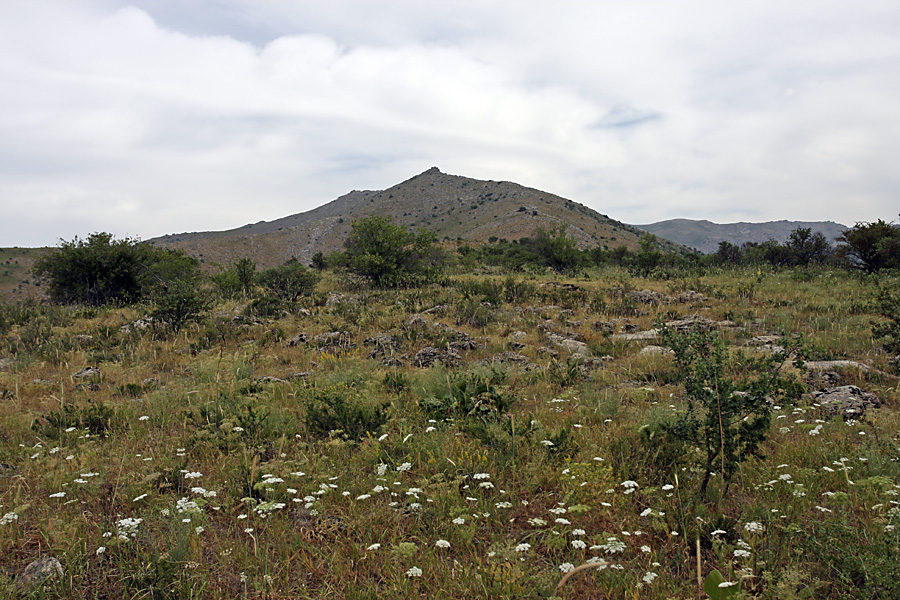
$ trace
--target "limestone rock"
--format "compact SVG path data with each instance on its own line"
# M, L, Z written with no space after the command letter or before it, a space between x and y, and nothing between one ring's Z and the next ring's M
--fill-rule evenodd
M42 584L48 580L60 580L64 578L64 572L61 564L55 557L49 556L44 556L30 563L18 576L15 581L17 588L22 592L26 592Z
M98 368L93 366L89 366L83 368L72 375L72 379L80 381L87 380L99 380L102 376L102 371Z
M413 314L404 324L404 329L408 331L415 330L424 330L427 326L427 322L422 315L418 314Z
M447 366L454 366L462 363L462 357L455 351L451 349L445 350L433 347L426 347L417 352L413 359L413 363L419 367L429 367L433 366L435 362L441 362Z
M669 356L674 355L674 351L666 347L659 346L655 345L648 345L641 349L639 353L640 356Z
M627 293L627 297L636 302L644 304L659 304L667 302L671 300L668 296L651 290L642 290L640 291L632 291Z
M685 318L666 322L667 327L682 333L696 331L711 331L716 329L736 327L735 323L729 320L716 321L699 315L690 315Z
M298 346L302 343L308 342L308 335L305 333L299 333L293 337L287 342L287 346L290 347Z
M568 352L571 354L580 354L584 356L590 356L590 351L586 343L556 334L550 333L548 336L549 341L559 348Z
M14 364L14 359L8 358L0 358L0 371L7 371L11 369Z
M612 340L631 341L649 341L656 340L659 336L659 331L655 329L645 331L641 331L633 333L627 333L617 334L612 336Z
M279 378L272 376L262 376L254 378L255 383L278 383L285 384L289 382L284 379Z
M705 295L693 290L688 290L675 296L673 300L678 303L705 302L709 299Z
M333 331L316 335L312 339L313 343L322 346L350 346L351 335L350 332L344 331Z
M812 395L814 401L820 404L826 415L831 416L841 415L845 420L858 418L866 413L869 409L879 408L882 404L881 400L873 393L864 391L854 385L846 385L815 392Z

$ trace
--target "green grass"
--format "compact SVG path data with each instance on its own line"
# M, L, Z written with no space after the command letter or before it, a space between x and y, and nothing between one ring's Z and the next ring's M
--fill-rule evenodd
M900 546L900 424L897 379L847 374L846 379L879 395L885 406L852 423L829 419L807 399L776 409L762 459L744 461L727 495L714 475L706 498L697 497L704 453L673 438L668 427L686 404L667 358L638 356L641 344L608 341L592 324L621 318L617 287L668 293L697 288L710 298L699 305L632 306L627 319L646 330L662 319L691 314L734 319L740 327L724 336L732 345L764 333L801 334L820 356L858 360L884 372L893 368L871 338L868 302L875 288L849 273L822 270L798 279L789 271L762 274L738 269L683 281L641 280L610 270L573 281L581 290L559 290L559 278L532 277L527 297L476 306L454 285L384 292L346 290L335 277L321 282L318 290L366 296L358 307L311 305L312 316L293 315L250 325L230 322L245 306L230 300L213 308L206 323L191 325L177 335L120 331L120 326L146 314L146 307L89 310L34 307L0 339L0 356L16 360L0 377L0 478L0 596L13 596L15 576L39 555L59 558L67 577L43 590L46 598L550 598L697 598L697 540L702 577L716 569L747 598L895 598ZM539 371L506 362L492 392L460 403L509 403L508 414L429 419L425 399L447 399L452 381L491 374L484 362L507 350L513 331L526 332L524 354ZM307 425L307 399L326 397L335 389L352 405L385 405L387 422L359 440ZM540 327L579 337L613 357L592 371L546 375L552 359L538 348L552 346ZM476 339L459 367L416 368L411 358L424 346L452 343L439 321ZM317 334L333 330L350 331L352 347L324 350L313 344L285 345L297 333ZM362 341L383 332L394 336L403 366L385 366ZM104 371L96 389L81 386L70 375L91 363ZM403 323L438 304L448 305L443 315L426 315L426 331L406 331ZM564 570L597 558L611 565L579 572L556 591ZM286 383L256 382L258 376L284 377L298 371L312 374ZM66 423L74 414L95 425L96 436ZM504 278L465 276L460 280L504 282ZM346 410L337 419L371 418ZM528 309L551 304L572 312Z

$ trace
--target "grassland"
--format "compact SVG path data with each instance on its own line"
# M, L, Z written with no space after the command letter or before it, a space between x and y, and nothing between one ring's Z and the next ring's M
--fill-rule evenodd
M40 295L40 290L31 274L31 270L37 257L47 250L40 248L0 248L0 296L3 302L17 301L35 297Z
M703 578L716 569L731 586L716 588L723 598L899 598L900 553L900 394L890 358L871 335L873 282L838 270L761 272L723 271L669 281L637 279L614 269L575 279L457 274L437 285L398 291L355 289L335 275L320 282L317 296L270 318L243 317L248 300L220 300L203 321L174 335L133 325L147 307L95 309L24 305L9 307L0 353L0 440L0 594L17 595L16 576L38 556L58 557L66 575L33 592L51 598L700 598ZM774 407L763 458L745 459L727 491L716 473L705 496L698 495L703 452L672 437L671 426L688 406L670 357L639 352L647 342L627 342L615 334L694 314L735 323L719 334L729 345L736 377L758 351L747 343L756 335L777 335L813 360L852 359L872 370L844 369L826 377L786 364L783 372L810 390L850 383L877 394L884 405L852 420L830 415L807 394L794 404ZM644 305L628 293L646 288L671 298L690 289L702 295ZM428 346L445 361L417 367ZM595 566L576 572L558 589L564 573L589 562ZM561 346L551 334L586 344ZM100 372L74 376L89 365ZM589 359L571 358L574 347Z

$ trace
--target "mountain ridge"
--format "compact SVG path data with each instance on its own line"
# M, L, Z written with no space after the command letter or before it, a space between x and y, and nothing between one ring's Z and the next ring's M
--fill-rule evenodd
M583 248L597 246L638 248L641 231L581 204L554 194L506 181L482 180L444 173L435 166L384 190L354 190L309 211L222 231L171 234L151 239L149 243L182 249L188 254L216 264L227 264L237 258L247 256L263 267L279 264L293 257L307 264L316 251L327 253L341 248L353 220L376 214L394 217L395 223L414 228L424 227L435 232L439 239L467 243L484 243L494 238L512 240L531 235L540 227L547 229L560 227ZM663 240L661 244L665 250L686 251L677 244Z
M799 227L810 228L814 233L821 232L832 245L838 236L849 227L830 221L798 221L780 220L755 223L751 222L717 223L706 220L678 219L670 219L644 225L634 225L639 229L676 243L708 253L716 252L720 242L726 241L739 246L748 242L762 243L771 239L781 243L787 242L791 232Z

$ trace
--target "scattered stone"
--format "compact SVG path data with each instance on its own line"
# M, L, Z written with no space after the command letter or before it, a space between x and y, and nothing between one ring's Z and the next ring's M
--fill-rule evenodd
M627 293L627 297L636 302L644 304L659 304L667 302L671 300L671 298L661 293L650 290L643 290L639 291L631 291Z
M560 355L558 351L544 346L538 347L538 356L542 356L546 355L552 358L556 358Z
M442 315L448 310L448 306L444 304L439 304L422 312L425 314L434 315Z
M881 400L874 394L851 385L830 388L822 391L813 392L812 397L815 402L819 404L829 418L840 414L845 420L857 419L863 415L870 409L879 408L882 404Z
M599 358L593 357L585 358L580 368L583 374L587 374L600 368L605 360L612 357L603 357Z
M510 341L507 345L510 349L515 350L520 350L526 347L526 344L519 342L514 341Z
M254 379L255 382L263 384L268 383L273 383L286 384L289 382L285 379L283 379L272 376L259 376Z
M600 331L607 334L612 334L614 330L614 324L609 321L597 321L592 324L593 329Z
M99 368L92 366L88 366L78 371L71 376L73 380L98 379L102 378L102 372Z
M241 315L237 315L232 318L232 323L240 325L256 325L264 323L262 320L254 316Z
M429 367L433 366L435 362L440 362L447 366L455 366L462 363L462 357L455 351L451 349L445 350L433 347L426 347L416 353L413 359L413 363L419 367Z
M94 340L94 336L86 334L81 334L75 336L74 340L81 344L89 344Z
M305 379L311 376L311 372L296 372L286 376L285 379L289 380L300 379Z
M529 336L526 332L520 331L516 331L512 333L511 333L509 337L513 340L520 341L525 339Z
M144 330L152 326L152 320L149 318L141 318L131 322L133 323L126 324L120 327L120 331L124 333L129 333L136 330Z
M351 336L350 332L344 331L333 331L316 335L312 339L313 343L322 346L332 346L347 347L351 345Z
M575 328L579 328L583 325L583 321L579 320L566 320L564 324L568 327Z
M759 335L754 337L747 341L747 345L758 346L770 345L774 344L778 342L783 338L779 335Z
M645 331L641 331L633 333L627 333L617 334L612 336L612 340L633 341L650 341L658 339L659 335L659 331L655 329Z
M803 363L804 367L810 370L831 370L841 368L855 368L867 373L871 373L897 381L900 381L900 379L896 376L871 367L863 363L851 360L834 360L832 361L811 361Z
M393 335L381 334L372 337L366 338L363 343L367 345L382 349L391 349L396 347L396 340Z
M308 317L311 317L312 315L311 311L309 309L302 307L298 308L295 311L298 316Z
M527 363L529 359L524 355L514 352L504 352L479 362L482 364L489 365L496 363L514 363L518 364Z
M0 371L8 371L15 363L14 359L8 358L0 358Z
M690 315L681 319L666 322L666 326L679 332L684 333L695 331L711 331L716 329L738 327L735 323L729 320L716 321L699 315Z
M287 347L293 347L303 343L307 343L309 339L307 333L299 333L290 339L287 343Z
M340 304L357 305L359 304L359 299L355 297L335 292L330 292L327 297L325 307L332 307Z
M414 314L405 322L403 328L408 331L415 330L424 330L427 326L427 322L422 315L418 314Z
M639 326L636 324L626 320L621 327L621 331L626 333L630 333L635 332L639 330Z
M694 303L692 302L700 303L705 302L709 299L705 295L693 290L688 290L677 295L672 299L678 303Z
M100 390L100 386L95 383L79 383L74 388L75 391L90 391L92 392Z
M397 345L397 342L393 335L381 334L373 337L366 338L363 343L366 345L373 346L373 348L369 355L369 358L374 358L391 354Z
M403 367L403 362L399 358L392 356L386 356L382 358L382 365L386 367Z
M580 354L586 356L590 356L590 351L586 343L559 335L551 332L548 336L549 341L557 347L570 353L571 354Z
M147 378L142 381L142 386L146 388L151 387L153 387L159 385L160 383L159 379L152 377L148 378Z
M54 557L50 556L46 556L38 559L29 564L16 579L15 583L20 592L26 592L44 583L49 580L62 580L64 577L64 573L61 563Z
M667 356L671 356L675 354L674 351L666 347L659 346L655 345L648 345L641 349L639 353L640 356L657 356L662 355Z

